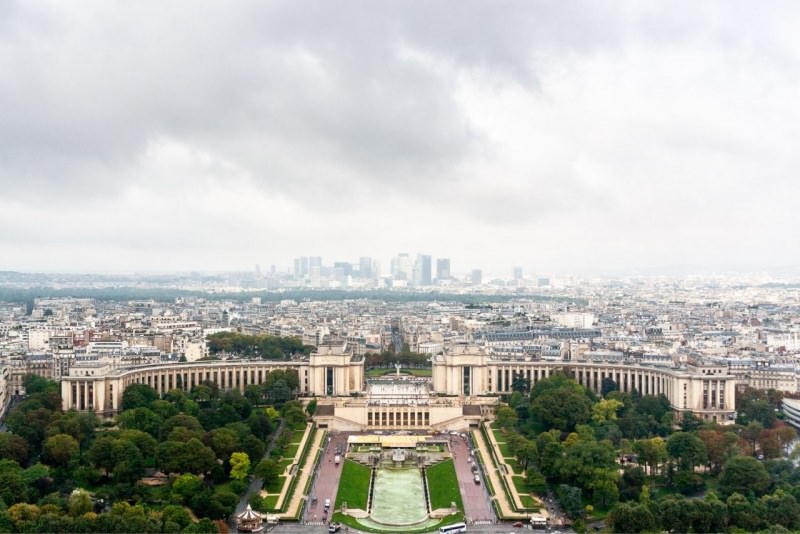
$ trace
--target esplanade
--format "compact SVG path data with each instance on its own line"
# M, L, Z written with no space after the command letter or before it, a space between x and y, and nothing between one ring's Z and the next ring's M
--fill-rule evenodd
M378 379L384 387L374 387L377 381L365 379L364 358L355 354L344 344L320 346L311 356L285 361L248 360L237 359L157 364L120 368L102 362L76 365L62 379L62 396L65 409L92 410L107 416L119 411L122 393L129 384L145 384L154 388L160 396L175 388L187 391L204 381L213 381L223 390L238 389L243 392L249 384L263 384L271 371L293 369L298 373L300 396L319 399L315 418L322 427L356 430L375 429L432 428L442 430L462 428L491 416L500 396L512 393L516 381L524 379L530 386L558 371L566 373L582 385L599 393L604 380L611 379L621 391L651 395L664 394L675 410L692 412L702 419L727 423L735 416L735 379L724 366L685 364L680 366L647 364L635 361L599 361L545 360L521 357L498 356L486 348L467 345L452 346L432 358L432 377L428 379L394 376Z

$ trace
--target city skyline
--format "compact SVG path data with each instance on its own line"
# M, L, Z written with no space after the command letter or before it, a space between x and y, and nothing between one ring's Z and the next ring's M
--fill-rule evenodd
M293 258L311 254L356 264L365 254L380 261L384 272L397 251L427 254L452 260L453 272L465 276L481 268L484 280L522 266L525 273L671 273L758 271L797 275L800 253L793 244L800 217L792 199L800 196L796 178L799 111L788 104L800 90L799 8L794 4L656 3L483 4L366 4L138 2L130 5L7 2L0 9L0 65L9 75L0 85L0 188L0 270L31 272L111 272L246 271L257 263L291 269Z

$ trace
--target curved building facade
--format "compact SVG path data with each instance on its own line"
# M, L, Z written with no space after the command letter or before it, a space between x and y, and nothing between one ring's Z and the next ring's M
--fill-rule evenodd
M344 346L322 346L308 358L289 361L234 360L144 365L122 369L112 369L102 364L86 364L73 367L61 383L64 409L91 410L108 415L120 411L122 391L131 384L145 384L154 388L160 396L175 388L187 390L204 381L213 381L223 390L236 389L244 392L248 385L265 383L269 373L275 370L295 369L298 373L301 395L319 398L316 420L329 428L352 429L392 429L428 427L443 429L461 428L490 416L500 396L511 394L515 380L524 379L532 385L558 371L565 372L582 385L599 393L604 380L612 379L620 391L651 395L664 394L676 411L690 411L702 419L727 423L735 418L735 379L724 366L696 366L670 367L622 361L605 362L556 360L550 361L495 356L474 347L461 346L432 357L432 376L424 392L411 395L388 395L369 388L365 378L363 356L355 355Z

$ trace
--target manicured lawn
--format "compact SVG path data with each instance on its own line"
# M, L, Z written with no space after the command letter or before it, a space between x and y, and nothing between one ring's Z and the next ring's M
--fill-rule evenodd
M287 446L282 453L283 458L288 459L293 459L299 448L299 443L292 443Z
M497 429L493 429L492 432L494 435L495 441L499 442L498 443L498 444L505 443L506 439L505 435L504 435L502 430Z
M524 477L520 476L512 476L512 480L515 487L517 491L520 495L529 495L530 491L524 482Z
M520 499L523 506L525 508L528 510L532 510L533 509L537 510L540 508L534 498L528 495L520 495Z
M274 480L268 485L263 488L269 493L280 493L283 487L284 481L285 483L286 477L282 475Z
M503 458L503 460L508 466L512 470L513 474L520 475L522 474L523 470L515 458Z
M293 462L292 458L287 458L278 462L279 473L281 474L285 473L287 467L293 463Z
M264 507L268 510L275 510L279 496L280 495L269 495L264 498L263 503L264 501Z
M505 458L513 458L514 454L511 452L510 447L507 443L503 442L498 442L498 447L501 454L500 455Z
M362 509L366 511L371 473L370 468L346 458L343 468L336 499L335 508L339 509L342 502L347 502L348 508Z
M292 432L292 437L290 443L295 443L299 444L302 440L303 437L305 433L305 429L301 429L303 430L296 430Z
M427 468L427 479L432 509L445 508L450 508L451 502L455 502L459 510L463 510L463 504L453 461L451 458Z

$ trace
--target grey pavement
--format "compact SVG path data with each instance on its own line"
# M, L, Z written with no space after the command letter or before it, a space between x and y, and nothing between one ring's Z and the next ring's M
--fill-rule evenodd
M450 445L454 458L455 468L465 508L465 517L468 518L468 523L472 521L486 521L495 522L496 518L489 502L489 498L485 489L485 482L482 471L479 471L479 482L475 483L472 469L475 459L470 453L471 448L466 440L459 435L457 436L450 435Z
M326 438L326 442L322 444L323 453L320 460L316 477L310 490L304 520L308 522L325 521L329 515L325 513L324 506L325 499L330 499L332 509L335 505L338 487L344 463L344 458L337 466L334 462L336 448L340 447L346 452L348 433L342 433L330 432Z

